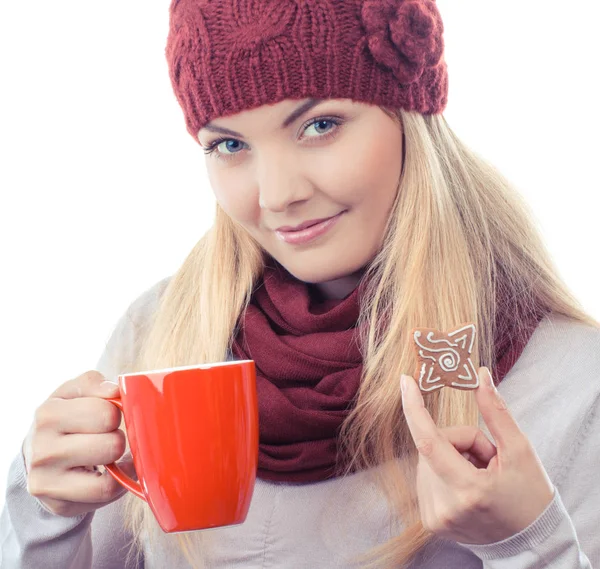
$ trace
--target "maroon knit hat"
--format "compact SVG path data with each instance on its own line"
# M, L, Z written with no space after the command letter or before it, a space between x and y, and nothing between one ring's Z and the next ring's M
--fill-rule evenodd
M197 132L213 119L286 99L321 98L345 98L378 105L429 114L441 113L446 106L448 89L447 67L444 60L443 23L434 0L172 0L166 54L173 89L185 115L187 129L198 143Z

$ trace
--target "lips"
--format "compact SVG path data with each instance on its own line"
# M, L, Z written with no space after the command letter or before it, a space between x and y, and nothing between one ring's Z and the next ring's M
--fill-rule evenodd
M330 218L325 218L322 221L312 220L303 224L306 225L312 223L314 224L303 229L292 231L286 231L276 230L275 233L278 239L291 245L302 245L307 244L328 233L334 227L345 212L344 211Z
M299 231L305 229L323 222L330 219L336 215L328 217L310 220L302 223L296 226L283 226L276 229L276 231L284 232L288 232Z

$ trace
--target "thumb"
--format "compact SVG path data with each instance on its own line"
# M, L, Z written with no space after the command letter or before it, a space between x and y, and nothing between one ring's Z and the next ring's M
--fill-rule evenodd
M119 395L119 385L115 382L109 381L99 372L95 370L91 370L81 375L62 384L50 397L65 399L71 399L83 397L100 397L104 398L115 397Z

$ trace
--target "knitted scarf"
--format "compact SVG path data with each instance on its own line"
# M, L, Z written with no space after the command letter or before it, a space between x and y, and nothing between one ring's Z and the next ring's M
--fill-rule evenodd
M258 477L273 481L307 482L323 480L337 475L338 430L351 409L359 386L362 369L362 356L358 340L356 324L365 287L365 279L343 300L322 300L317 297L313 286L297 279L273 259L265 271L240 322L239 331L231 348L235 358L254 360L256 364L260 435ZM515 306L501 301L495 364L490 367L496 383L500 382L517 360L545 312L537 311L525 316L529 323L517 338L514 334Z

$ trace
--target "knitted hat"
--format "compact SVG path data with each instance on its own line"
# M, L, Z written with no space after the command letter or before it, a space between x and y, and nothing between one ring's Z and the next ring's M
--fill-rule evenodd
M198 143L197 132L213 119L290 98L342 98L428 114L442 113L446 105L448 88L447 66L444 60L443 23L434 0L172 0L166 54L172 86L185 115L187 129Z

